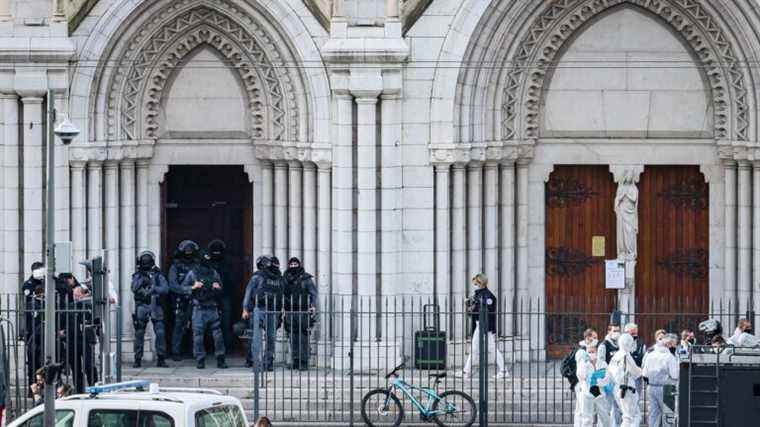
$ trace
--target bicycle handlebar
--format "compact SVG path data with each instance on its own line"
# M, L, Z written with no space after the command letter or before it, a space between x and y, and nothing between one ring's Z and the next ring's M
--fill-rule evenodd
M393 376L398 376L397 373L398 370L404 369L405 365L405 361L399 365L394 368L391 372L387 374L385 378L388 379L392 377Z

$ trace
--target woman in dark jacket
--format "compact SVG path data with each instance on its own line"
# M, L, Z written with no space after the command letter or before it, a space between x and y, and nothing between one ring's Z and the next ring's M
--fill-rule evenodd
M472 362L473 355L478 354L479 348L480 324L480 310L484 305L488 312L488 348L494 348L496 352L496 362L498 370L495 378L504 378L509 376L504 363L504 357L497 345L496 338L496 317L497 297L487 288L488 280L486 274L480 273L472 277L472 284L476 288L468 306L468 311L471 316L474 329L472 337L471 349L462 371L457 373L457 377L469 377L471 372Z

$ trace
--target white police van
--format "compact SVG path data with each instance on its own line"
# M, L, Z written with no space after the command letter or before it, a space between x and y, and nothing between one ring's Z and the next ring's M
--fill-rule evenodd
M146 381L131 381L120 383L86 388L87 394L76 395L56 400L56 427L234 427L249 427L241 403L237 398L223 395L215 390L187 388L159 388L157 384ZM44 404L31 410L8 425L8 427L43 427Z

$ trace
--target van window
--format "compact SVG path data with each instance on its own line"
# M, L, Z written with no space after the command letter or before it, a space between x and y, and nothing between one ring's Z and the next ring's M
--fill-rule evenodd
M56 420L55 427L73 427L74 423L74 412L70 410L57 410L56 413ZM43 427L44 424L43 413L40 413L23 423L20 427Z
M211 408L206 408L195 413L195 421L196 427L246 427L246 426L243 414L238 405L224 405Z
M174 421L170 416L164 413L155 411L117 410L94 410L89 413L87 427L174 427Z

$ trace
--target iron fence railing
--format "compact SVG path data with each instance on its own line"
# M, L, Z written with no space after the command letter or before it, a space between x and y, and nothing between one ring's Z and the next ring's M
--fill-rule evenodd
M561 360L581 339L585 328L595 328L602 341L613 309L620 308L622 323L637 322L642 342L652 345L656 328L678 333L687 328L696 331L700 322L711 317L722 321L725 335L730 336L740 316L755 320L753 312L739 312L733 304L682 299L649 301L638 299L635 307L620 306L614 297L514 300L509 307L503 299L497 299L495 313L486 321L494 324L494 341L499 352L489 342L485 366L473 351L474 318L464 297L405 296L367 297L353 295L320 298L316 312L284 303L250 313L258 329L254 335L250 329L241 335L239 348L249 349L253 337L259 340L261 357L266 352L268 331L274 340L271 369L265 357L258 366L259 382L254 369L244 369L242 359L228 360L234 369L221 383L216 370L197 371L185 368L163 375L160 370L134 370L125 366L125 379L147 378L169 386L182 375L189 375L202 386L214 387L239 396L251 416L264 414L276 422L309 423L361 424L362 397L372 389L387 387L386 373L405 360L405 369L399 373L407 383L432 388L463 391L486 408L488 421L493 424L572 424L575 397L561 371ZM4 358L6 419L11 419L33 406L29 391L32 379L28 373L40 364L33 350L43 343L29 332L29 319L40 307L29 306L25 295L3 295L0 299L0 339ZM102 379L102 367L108 354L91 308L68 301L57 301L57 330L64 331L57 347L58 361L64 362L61 383L86 384ZM409 399L399 395L408 423L420 418ZM498 356L502 358L506 375L499 375ZM446 373L437 385L429 375ZM122 342L118 320L114 343ZM482 366L487 367L487 381L480 380ZM646 414L647 402L642 398L642 412ZM120 307L111 307L115 319ZM297 357L301 348L309 355ZM165 336L171 337L171 323ZM641 307L654 308L647 313Z

